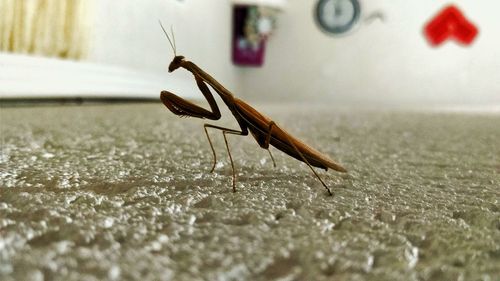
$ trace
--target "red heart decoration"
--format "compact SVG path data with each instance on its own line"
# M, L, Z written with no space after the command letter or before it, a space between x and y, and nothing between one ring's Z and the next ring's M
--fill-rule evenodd
M474 39L478 34L478 30L475 25L468 21L459 9L452 5L446 7L425 26L424 31L430 43L435 46L439 45L449 38L453 38L460 43L467 45L471 44Z

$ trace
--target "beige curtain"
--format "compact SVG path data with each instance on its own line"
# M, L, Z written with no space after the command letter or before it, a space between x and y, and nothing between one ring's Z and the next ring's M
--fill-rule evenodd
M44 56L77 59L84 57L88 48L88 35L90 29L88 7L92 1L88 0L0 0L0 51L8 52L43 55Z

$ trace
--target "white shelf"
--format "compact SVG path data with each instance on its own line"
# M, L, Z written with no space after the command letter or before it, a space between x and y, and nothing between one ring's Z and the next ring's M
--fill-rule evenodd
M128 98L159 98L161 89L168 89L186 98L193 98L185 93L194 93L195 82L167 75L167 71L161 74L137 71L127 68L94 63L70 61L52 58L46 58L21 55L6 54L2 53L0 57L0 98L46 98L63 97L67 98L78 97L90 97L94 98L105 97Z

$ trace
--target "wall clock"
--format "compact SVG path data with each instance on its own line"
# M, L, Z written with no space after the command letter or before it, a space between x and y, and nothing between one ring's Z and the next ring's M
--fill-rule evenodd
M315 10L315 19L321 30L333 35L340 35L349 31L356 26L360 17L360 5L358 0L321 0L317 2Z

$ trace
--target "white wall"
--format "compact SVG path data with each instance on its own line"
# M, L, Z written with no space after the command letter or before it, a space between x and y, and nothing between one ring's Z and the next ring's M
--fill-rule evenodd
M239 75L237 69L232 65L230 48L232 11L229 0L218 1L196 0L150 0L146 1L128 0L88 0L89 15L88 30L89 47L84 61L73 61L16 54L0 53L0 98L39 97L114 97L131 97L158 98L162 89L169 90L181 96L192 98L202 97L196 87L195 81L187 71L181 70L171 73L167 73L167 67L174 56L169 44L159 25L158 19L168 28L173 25L177 46L177 54L184 55L208 71L231 90L237 91ZM0 11L0 16L10 11Z
M147 71L166 76L168 79L187 78L191 86L191 91L198 95L194 80L183 69L172 74L167 72L167 68L173 57L173 52L157 20L161 20L167 31L173 26L175 35L178 55L183 55L208 71L216 77L230 89L237 89L238 74L231 62L230 44L231 36L231 21L232 11L228 0L221 1L193 0L151 0L147 1L127 0L109 0L107 1L96 1L95 12L95 19L92 43L89 57L89 61L123 66L140 71ZM165 89L170 88L165 84ZM178 93L184 95L189 93Z
M158 24L160 19L167 28L172 24L176 35L178 52L205 69L235 94L248 100L282 100L356 104L500 104L500 0L458 0L454 1L480 29L480 34L471 47L463 47L451 42L437 48L430 47L422 35L422 27L433 15L450 2L441 0L400 1L386 0L361 0L364 15L381 10L386 16L386 23L377 22L363 26L348 36L338 38L326 35L317 28L313 18L313 11L316 0L287 0L278 20L278 28L268 43L264 68L242 68L231 65L231 38L232 0L150 0L146 1L126 0L93 0L91 7L93 16L90 25L88 60L85 64L35 59L24 56L0 54L0 97L40 95L103 95L151 97L156 98L162 88L186 97L195 98L201 97L191 76L183 70L171 74L167 72L167 67L173 56L171 49Z
M289 0L284 12L280 16L278 29L268 44L265 66L261 70L245 69L242 76L241 85L246 98L271 100L292 99L318 101L329 101L333 103L397 104L471 104L500 103L500 10L500 0L462 0L452 1L479 27L480 33L471 47L463 47L451 42L436 48L430 47L422 35L422 27L433 15L450 2L439 0L404 1L382 0L361 1L364 15L381 10L386 16L385 23L375 22L370 25L362 26L354 33L345 37L335 38L322 33L317 27L312 16L315 1Z

